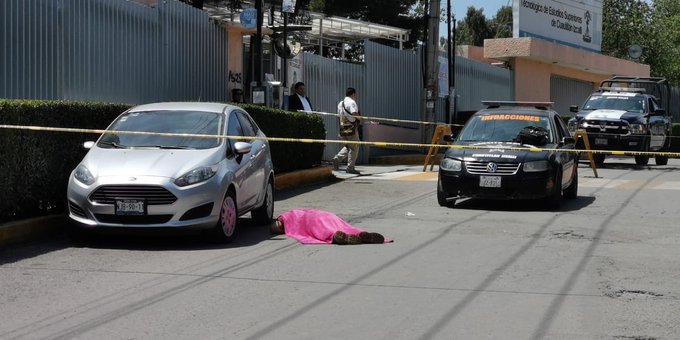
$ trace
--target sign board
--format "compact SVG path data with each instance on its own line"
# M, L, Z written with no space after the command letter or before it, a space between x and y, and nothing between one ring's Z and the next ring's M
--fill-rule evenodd
M438 72L438 94L440 98L444 98L449 96L449 67L448 58L440 56L438 58L439 67Z
M293 58L287 60L288 64L288 68L287 71L288 73L287 84L292 88L296 82L303 81L304 77L303 69L304 71L303 62L303 54L298 54Z
M282 12L287 13L293 13L295 12L296 0L283 0L282 7Z
M602 0L514 0L513 7L513 37L535 37L565 45L597 52L601 52L602 30Z
M257 24L257 10L254 8L247 8L242 11L239 18L240 22L243 27L248 29L252 29L256 28Z

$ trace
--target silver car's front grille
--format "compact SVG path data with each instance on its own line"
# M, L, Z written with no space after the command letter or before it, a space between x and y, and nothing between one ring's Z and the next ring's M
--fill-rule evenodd
M89 198L91 202L102 204L114 204L116 198L137 199L145 199L148 205L168 205L173 203L178 199L173 194L163 187L157 186L133 185L107 185L99 188L92 193Z
M466 161L465 164L468 173L472 174L487 175L512 175L516 174L519 168L520 164L518 163L506 163L483 161ZM490 162L496 165L492 167L489 167ZM488 168L493 168L493 172Z

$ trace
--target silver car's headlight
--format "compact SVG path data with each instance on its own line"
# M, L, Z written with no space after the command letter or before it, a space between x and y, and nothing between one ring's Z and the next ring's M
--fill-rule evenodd
M633 134L646 134L647 130L645 125L643 124L631 124L630 127L630 132Z
M84 184L89 185L93 184L95 182L95 178L94 177L88 169L84 165L80 164L75 170L74 174L74 178Z
M196 168L181 176L175 180L175 184L182 187L205 181L211 178L216 174L218 167L217 165L211 165L213 166L208 166Z
M523 167L523 171L526 172L537 172L544 171L548 170L548 161L542 160L544 161L538 161L528 162L524 163Z
M462 162L458 160L450 159L452 158L445 158L441 161L440 168L449 171L461 171L462 169Z

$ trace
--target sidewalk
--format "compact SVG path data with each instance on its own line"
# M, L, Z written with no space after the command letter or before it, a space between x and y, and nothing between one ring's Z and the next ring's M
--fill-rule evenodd
M61 214L10 222L0 225L0 247L15 243L25 242L57 233L61 230L67 221L65 215ZM275 191L285 190L317 184L329 182L338 179L346 179L356 177L359 175L348 174L344 171L345 167L341 166L340 171L332 171L332 167L328 165L315 168L302 170L280 174L275 177ZM422 161L419 166L413 165L378 164L362 165L357 165L357 169L364 175L370 175L410 170L417 168L422 169ZM405 163L409 162L410 158L402 158L401 161ZM389 162L396 162L398 159L393 159Z

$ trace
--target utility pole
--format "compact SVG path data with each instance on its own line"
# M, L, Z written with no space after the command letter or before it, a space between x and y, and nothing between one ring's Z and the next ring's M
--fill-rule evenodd
M440 0L430 0L429 5L428 30L426 46L426 69L425 98L425 105L422 120L428 122L435 122L435 102L438 97L438 69L437 65L439 50L438 46L439 38ZM422 138L424 143L430 143L434 131L431 125L426 125L422 130Z
M453 88L452 84L455 70L454 71L455 63L455 55L452 54L451 23L452 17L451 8L452 10L451 0L447 0L447 36L448 74L448 78L449 94L447 98L446 117L445 121L447 124L451 123L451 102L455 103L454 97Z
M257 28L254 45L255 65L254 65L256 86L261 86L263 78L262 75L262 63L263 59L262 50L262 37L263 13L263 0L255 0L255 8L257 12Z

